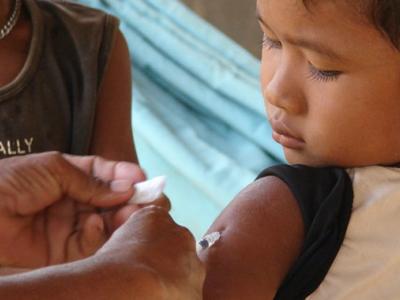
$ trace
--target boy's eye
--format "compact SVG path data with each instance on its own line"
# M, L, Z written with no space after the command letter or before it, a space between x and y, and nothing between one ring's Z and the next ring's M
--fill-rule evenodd
M309 78L325 82L337 80L338 78L342 73L341 71L331 70L320 70L315 67L310 63L309 64L309 71L310 73Z
M335 70L321 70L317 68L310 63L308 63L309 67L309 73L310 73L308 77L314 80L325 82L337 80L338 78L343 72ZM274 40L270 38L265 34L263 36L263 41L262 46L268 50L273 49L280 49L282 48L282 44L280 41Z
M281 42L274 40L271 39L264 34L263 37L263 39L262 46L268 49L280 49L282 46Z

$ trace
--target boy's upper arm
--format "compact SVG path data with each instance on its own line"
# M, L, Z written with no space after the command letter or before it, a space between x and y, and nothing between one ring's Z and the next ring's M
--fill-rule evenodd
M206 263L207 275L204 287L204 299L255 299L272 299L294 261L300 253L304 237L304 227L300 209L293 195L286 184L276 177L268 176L254 182L237 196L212 225L208 232L221 231L222 238L209 249L201 251L200 258Z
M111 51L109 60L101 84L97 102L94 130L90 149L90 153L102 156L109 159L138 162L133 141L131 121L131 65L128 47L125 39L121 32L118 30L114 45Z

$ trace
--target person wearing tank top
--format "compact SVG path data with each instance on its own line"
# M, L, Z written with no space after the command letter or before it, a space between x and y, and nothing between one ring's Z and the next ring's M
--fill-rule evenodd
M131 67L129 53L125 39L119 29L118 19L99 10L93 9L70 1L54 0L0 0L0 159L30 155L34 153L56 151L53 156L57 157L57 152L78 155L93 155L114 161L125 161L137 163L131 128ZM62 238L62 222L65 212L70 211L75 202L66 199L57 208L55 213L60 215L58 230ZM145 174L138 167L136 173L126 170L120 171L116 176L123 177L127 171L137 181L145 180ZM85 216L96 215L96 220L104 224L107 218L91 207ZM135 180L120 180L121 189L131 187ZM103 225L101 234L108 235L107 227ZM7 267L7 262L2 261L3 267ZM81 215L78 208L77 219Z
M95 154L111 159L137 162L131 130L131 81L129 53L125 39L118 28L119 22L117 18L101 11L68 1L56 0L1 0L0 5L0 24L6 24L18 3L20 7L12 28L4 28L9 32L0 38L0 158L46 151L56 151L80 155Z

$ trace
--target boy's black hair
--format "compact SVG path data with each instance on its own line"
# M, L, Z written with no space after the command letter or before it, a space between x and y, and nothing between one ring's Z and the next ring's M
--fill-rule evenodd
M367 17L391 42L396 48L400 50L400 0L347 0L352 4L356 3L360 5L359 8ZM303 2L307 7L309 3L317 1L315 0L303 0Z
M370 9L369 7L370 15L371 19L376 26L383 32L387 35L396 48L400 48L400 0L371 0Z

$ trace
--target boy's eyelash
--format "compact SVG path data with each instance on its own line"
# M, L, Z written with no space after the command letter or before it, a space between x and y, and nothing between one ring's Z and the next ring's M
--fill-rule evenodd
M342 73L341 71L329 70L320 70L316 68L311 64L309 62L309 69L310 73L308 77L314 80L316 80L324 82L334 81L338 79L338 78Z
M316 80L324 82L334 81L338 79L338 78L342 73L341 71L331 70L320 70L315 67L310 63L309 64L309 71L310 73L308 77L314 80ZM282 46L281 42L273 40L268 37L264 34L263 37L262 46L268 49L280 49L283 47Z
M263 37L262 43L262 47L264 47L268 49L280 49L282 45L281 44L279 41L276 41L271 39L264 34Z

